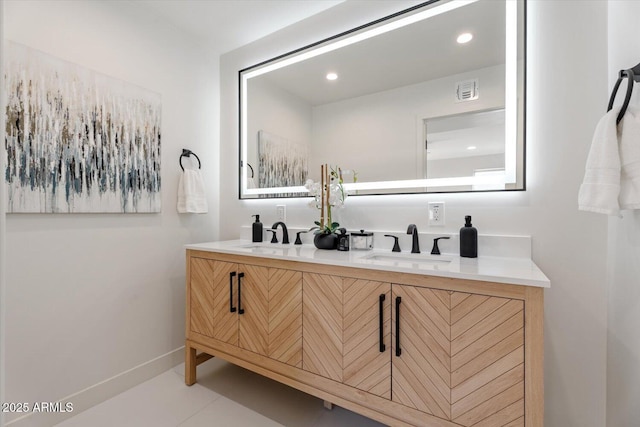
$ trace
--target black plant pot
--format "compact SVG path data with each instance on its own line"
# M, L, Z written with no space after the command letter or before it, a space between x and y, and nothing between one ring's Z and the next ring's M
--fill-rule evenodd
M331 234L322 233L314 235L314 244L318 249L335 250L338 245L338 236L335 234Z

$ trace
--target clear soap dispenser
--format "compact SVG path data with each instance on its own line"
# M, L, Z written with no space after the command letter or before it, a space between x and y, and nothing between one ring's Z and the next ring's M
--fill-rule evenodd
M459 241L460 239L460 256L462 257L477 258L477 229L471 225L471 216L467 215L465 218L465 225L460 230Z

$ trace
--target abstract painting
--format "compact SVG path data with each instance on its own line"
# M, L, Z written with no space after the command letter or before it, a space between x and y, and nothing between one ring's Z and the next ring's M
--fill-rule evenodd
M308 146L291 141L271 133L260 130L258 134L259 176L259 188L265 188L295 186L301 186L305 184L308 174Z
M15 43L7 42L5 61L6 124L5 143L6 153L7 213L60 213L105 212L138 213L161 212L161 177L160 173L161 135L161 99L159 94Z

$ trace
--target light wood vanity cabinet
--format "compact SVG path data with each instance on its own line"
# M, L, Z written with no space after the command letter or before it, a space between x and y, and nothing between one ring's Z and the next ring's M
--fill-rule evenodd
M303 279L303 370L340 382L343 378L342 365L343 343L343 282L341 277L311 273L305 273Z
M265 267L217 261L200 258L191 258L190 263L191 276L190 311L190 323L192 331L263 355L268 355L268 285L269 269ZM244 307L250 307L247 311Z
M391 324L391 285L387 283L360 279L345 278L343 292L344 327L343 332L344 349L343 358L343 382L358 389L386 399L391 399Z
M387 283L314 273L304 273L303 278L303 369L310 372L335 380L372 394L389 399L391 390L390 348L390 314L389 305L391 285Z
M334 403L393 426L543 426L542 349L542 288L341 267L331 267L315 264L189 250L188 254L186 384L195 383L195 366L209 353ZM240 296L243 313L230 312ZM196 349L204 353L197 357Z
M393 285L394 312L393 384L393 400L397 402L465 426L480 425L524 425L524 328L523 301L482 295L398 285Z
M246 264L240 264L214 261L213 276L214 333L213 337L219 340L262 355L267 355L268 351L268 281L269 273L268 268Z
M450 419L450 360L449 307L447 300L451 295L446 291L399 285L393 285L392 299L393 311L392 387L392 400L402 404L444 419Z
M213 269L214 261L200 258L188 258L189 265L188 268L190 272L190 281L188 284L188 299L187 303L189 308L187 315L188 330L209 337L213 337Z
M302 368L303 356L303 331L302 280L302 272L275 268L269 268L269 357L278 361L298 368Z
M195 257L191 257L189 262L190 270L190 285L188 289L190 306L187 314L191 331L227 344L295 366L300 367L302 362L302 273L294 271L242 263L234 263Z

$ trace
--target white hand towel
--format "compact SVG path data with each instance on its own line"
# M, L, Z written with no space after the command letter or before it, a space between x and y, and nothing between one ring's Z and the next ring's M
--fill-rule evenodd
M619 125L620 141L621 183L619 202L621 209L640 209L640 112L636 110L627 109Z
M208 208L206 198L204 183L200 170L190 169L185 169L180 178L178 192L177 209L179 213L208 213Z
M619 110L618 108L614 108L601 118L596 128L587 161L584 179L579 191L578 202L580 210L619 216L620 173L621 168L618 144L618 135L616 120Z

